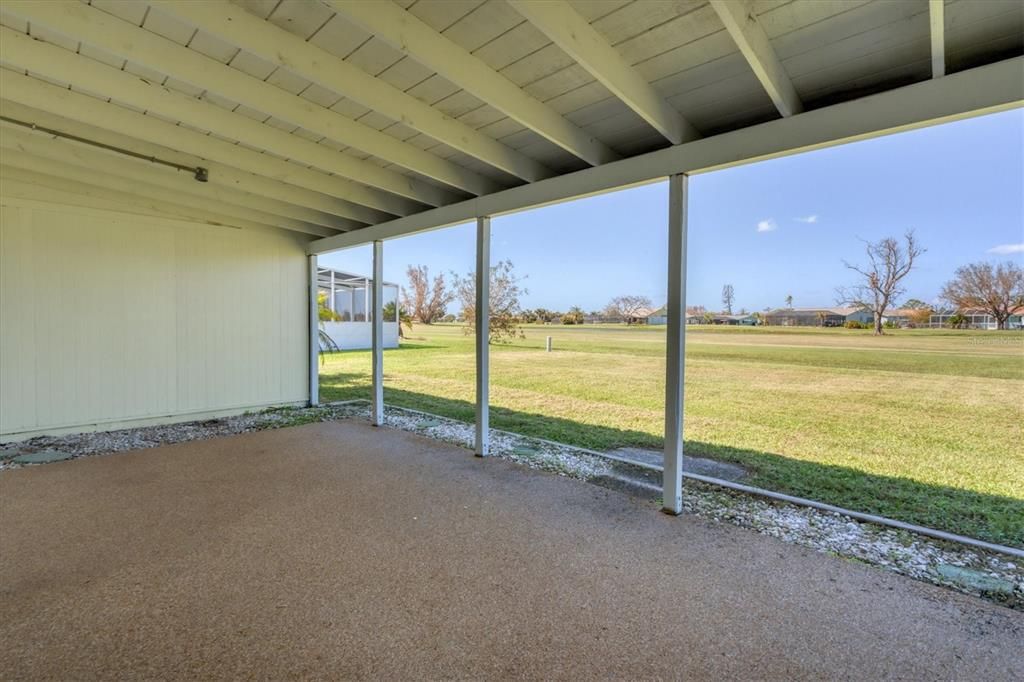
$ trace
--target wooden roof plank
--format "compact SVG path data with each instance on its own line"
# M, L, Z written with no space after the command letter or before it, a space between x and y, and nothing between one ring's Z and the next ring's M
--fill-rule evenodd
M513 175L530 181L550 176L551 172L537 162L450 118L430 106L354 66L270 24L229 5L206 3L182 3L160 2L157 6L258 56L269 64L290 69L324 88L358 100L362 104L394 121L399 121ZM373 125L362 118L361 123Z
M716 11L728 31L783 117L788 117L803 111L803 105L790 78L772 46L768 37L748 3L734 0L710 0L712 6Z
M363 0L331 0L330 4L338 13L360 24L379 38L386 40L390 45L433 69L439 74L535 130L560 146L593 164L600 164L618 158L617 154L524 92L505 77L497 73L478 58L390 1L378 2Z
M501 186L488 179L383 135L373 129L319 107L310 106L299 98L166 39L162 39L130 23L78 2L26 2L10 0L5 9L68 35L98 46L162 72L272 115L338 140L452 186L478 195L493 191ZM393 177L393 173L365 168L354 168L352 178L435 205L449 201L427 186L413 185ZM175 15L163 12L174 23L183 23Z

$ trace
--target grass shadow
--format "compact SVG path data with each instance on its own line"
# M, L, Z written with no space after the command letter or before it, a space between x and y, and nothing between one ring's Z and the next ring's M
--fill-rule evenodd
M687 440L684 445L687 454L740 465L749 471L749 484L769 489L998 543L1024 548L1024 500L922 482L907 478L878 475L847 467L809 462L774 453L733 447L715 443ZM568 419L492 406L490 411L492 427L581 447L601 450L625 446L660 448L664 442L648 433L582 423ZM470 423L475 419L475 405L467 401L385 387L385 404L420 410ZM324 400L367 399L369 395L365 388L355 384L362 376L337 374L331 376L331 387L321 388Z

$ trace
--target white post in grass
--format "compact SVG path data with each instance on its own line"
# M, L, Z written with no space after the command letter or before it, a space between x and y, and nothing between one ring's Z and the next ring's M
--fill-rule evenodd
M383 319L382 310L383 304L382 297L383 271L382 256L383 242L376 239L373 243L372 285L371 308L367 309L367 318L372 320L372 394L371 421L374 426L381 426L384 421L383 383Z
M317 406L319 402L318 375L319 345L319 318L318 295L318 267L316 254L308 257L309 283L309 318L308 325L309 347L309 406Z
M686 279L687 205L688 177L685 173L669 176L668 265L666 367L664 469L663 474L663 511L676 516L682 512L682 477L685 341L686 298L685 293Z
M476 388L475 454L482 457L489 455L489 282L490 260L490 217L477 217L477 227L475 283L476 298L475 302Z

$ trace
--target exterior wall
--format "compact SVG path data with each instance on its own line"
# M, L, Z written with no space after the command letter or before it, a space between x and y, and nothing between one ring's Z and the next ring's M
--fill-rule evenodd
M864 324L874 324L874 314L870 311L860 310L846 315L846 321L855 321Z
M823 319L818 317L816 312L793 311L795 312L776 312L768 313L765 318L769 326L842 326L846 320L845 316L832 313L827 314Z
M247 230L6 196L0 202L0 438L8 440L38 433L110 427L126 423L172 421L308 399L308 271L304 235L276 230Z
M369 349L372 345L372 322L322 322L321 328L342 350ZM384 338L383 342L384 348L397 348L399 344L398 335L398 322L383 321Z
M985 330L998 330L998 325L994 317L987 314L974 312L962 314L965 328ZM930 327L943 327L948 326L950 318L958 313L952 312L932 313L929 324ZM1013 314L1007 320L1007 329L1024 329L1024 316Z

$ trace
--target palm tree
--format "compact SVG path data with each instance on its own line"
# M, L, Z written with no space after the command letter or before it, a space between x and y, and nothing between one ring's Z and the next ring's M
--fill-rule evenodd
M398 307L398 319L399 325L398 330L400 338L406 338L403 329L405 326L411 333L413 321L411 316L404 307ZM387 303L383 308L382 312L385 320L395 320L396 303L392 301Z

